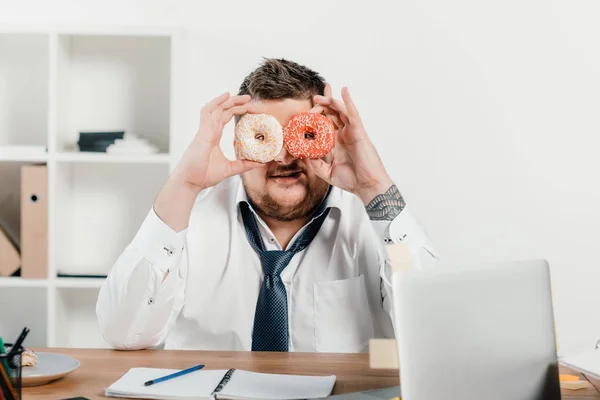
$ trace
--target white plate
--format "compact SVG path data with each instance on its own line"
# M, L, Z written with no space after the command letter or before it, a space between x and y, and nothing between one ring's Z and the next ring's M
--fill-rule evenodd
M41 352L35 352L39 360L35 366L22 366L22 386L35 386L42 385L63 377L70 373L79 367L79 361L69 356L60 354Z

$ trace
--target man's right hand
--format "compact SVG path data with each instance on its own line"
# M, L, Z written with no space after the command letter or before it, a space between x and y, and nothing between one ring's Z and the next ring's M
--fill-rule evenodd
M260 163L244 160L230 160L226 158L220 147L220 143L224 126L236 115L259 112L257 104L250 102L251 97L247 95L230 97L229 93L225 93L209 102L202 108L199 129L191 143L184 153L179 163L161 190L155 201L154 210L161 219L175 231L182 231L187 225L195 199L200 192L230 177L264 165Z
M236 115L241 115L255 111L256 105L250 102L251 98L247 95L230 97L228 92L210 101L202 108L199 128L197 133L174 172L174 177L197 192L215 185L227 178L264 165L263 164L246 160L230 160L226 158L220 147L220 142L224 126Z

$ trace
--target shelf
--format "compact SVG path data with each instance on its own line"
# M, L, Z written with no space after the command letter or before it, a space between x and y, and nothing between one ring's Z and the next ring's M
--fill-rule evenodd
M117 164L121 163L132 164L169 164L171 160L171 156L167 153L122 155L117 154L86 152L64 152L52 154L42 153L36 151L20 150L15 150L8 147L4 147L0 146L0 162L18 162L45 163L51 160L68 163L113 163Z
M105 278L57 278L53 280L37 279L26 279L19 277L0 277L0 288L5 287L17 287L44 288L52 285L58 288L100 288L105 280Z
M125 26L115 25L107 26L85 25L76 25L70 24L66 25L44 24L25 24L21 23L17 24L2 23L0 26L0 34L17 34L21 35L30 34L45 34L52 33L70 35L90 35L113 36L146 36L150 37L157 36L164 36L168 37L182 32L181 28L174 27L152 26Z
M0 146L0 161L9 162L47 162L48 158L48 154L43 151L39 151L36 149L29 149L24 146Z
M19 154L13 155L1 154L0 152L0 162L15 162L38 163L44 163L48 161L48 157L46 156L27 155Z
M54 283L57 288L100 288L106 278L59 278L54 279Z
M43 288L48 286L48 280L36 279L26 279L19 277L0 277L0 287L26 287L39 288Z
M121 155L105 153L83 152L61 152L52 156L52 158L59 162L84 163L117 163L140 164L168 164L171 160L170 155L165 153L133 155Z

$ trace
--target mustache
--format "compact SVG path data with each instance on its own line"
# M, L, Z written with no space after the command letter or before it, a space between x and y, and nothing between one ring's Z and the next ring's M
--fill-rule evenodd
M306 169L299 164L298 162L294 162L294 163L288 165L282 166L277 166L268 171L267 175L269 176L273 176L285 174L293 172L306 172Z

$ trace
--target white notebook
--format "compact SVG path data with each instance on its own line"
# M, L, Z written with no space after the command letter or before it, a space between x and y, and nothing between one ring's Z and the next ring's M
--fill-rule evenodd
M227 370L200 370L149 386L144 386L144 382L179 371L171 369L139 368L132 368L118 380L105 390L105 395L111 397L119 397L153 399L234 399L269 400L291 400L311 398L325 398L331 393L336 380L336 376L313 376L266 374L233 369Z
M590 352L562 358L560 359L560 363L574 370L597 379L600 379L600 350L596 350Z

